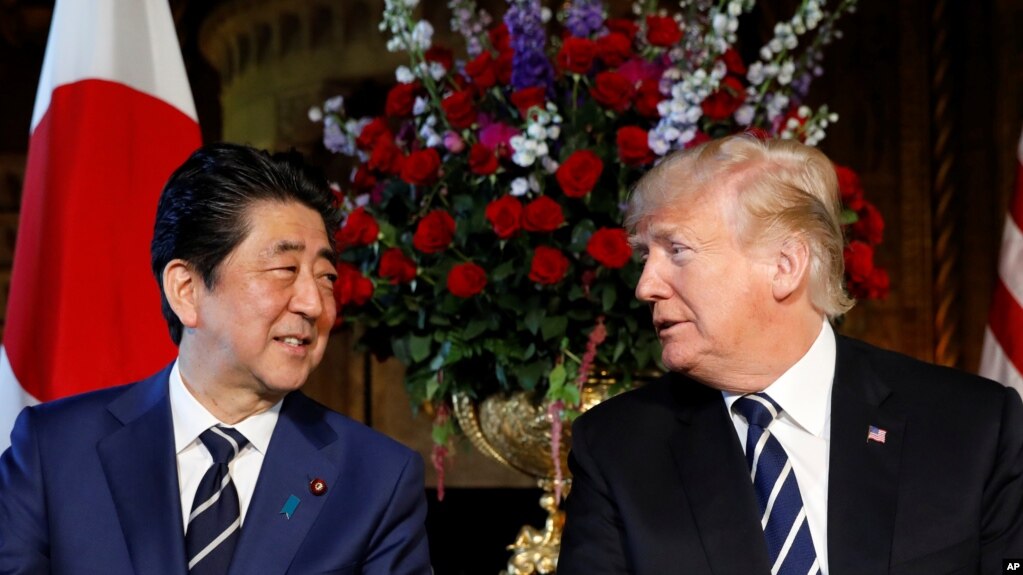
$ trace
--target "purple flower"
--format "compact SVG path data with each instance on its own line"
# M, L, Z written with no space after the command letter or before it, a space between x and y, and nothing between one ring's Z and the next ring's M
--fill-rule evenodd
M570 4L566 10L566 14L565 25L572 35L579 37L588 37L601 28L604 20L603 8L601 2L597 0L576 0Z
M553 71L545 54L545 45L546 37L541 15L540 0L509 0L510 7L503 18L508 29L511 46L514 52L511 81L514 88L519 89L537 86L549 87L553 79Z

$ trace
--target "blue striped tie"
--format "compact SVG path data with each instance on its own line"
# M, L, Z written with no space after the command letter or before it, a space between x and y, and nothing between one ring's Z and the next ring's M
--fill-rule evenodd
M792 466L782 446L767 428L783 409L764 393L743 396L734 402L733 407L749 424L746 442L746 456L761 514L761 520L774 575L810 575L819 573L819 567L800 493Z
M235 429L216 426L206 429L199 438L213 456L213 464L202 478L194 499L186 531L186 550L190 575L221 575L227 573L236 543L240 535L240 512L237 491L229 473L229 463L249 441Z

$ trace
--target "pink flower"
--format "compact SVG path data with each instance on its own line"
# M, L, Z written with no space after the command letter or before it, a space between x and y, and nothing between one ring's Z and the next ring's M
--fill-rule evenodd
M454 132L447 132L443 138L443 143L446 149L451 152L456 154L462 152L465 148L465 142L460 136L460 135Z
M519 131L514 127L504 123L497 122L488 125L479 132L479 142L500 156L505 157L509 157L511 153L510 139L519 134Z

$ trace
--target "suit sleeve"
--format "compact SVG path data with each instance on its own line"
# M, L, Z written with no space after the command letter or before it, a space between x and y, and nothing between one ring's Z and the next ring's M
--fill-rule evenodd
M430 575L432 571L430 564L428 543L425 525L427 506L425 495L423 462L416 454L409 456L397 482L381 522L372 539L368 556L360 571L364 575Z
M998 449L993 470L987 482L983 498L983 514L981 532L981 551L982 573L1002 573L1002 563L1004 558L1023 557L1023 404L1018 393L1011 388L1006 388L999 433Z
M19 414L11 435L11 446L0 458L0 575L49 574L49 543L39 448L34 430L35 415L32 408L26 408Z
M623 525L608 485L591 455L586 439L585 428L577 424L573 428L573 444L569 457L569 466L573 477L571 490L566 501L566 521L563 533L558 565L558 575L580 575L621 574L630 573L626 556Z

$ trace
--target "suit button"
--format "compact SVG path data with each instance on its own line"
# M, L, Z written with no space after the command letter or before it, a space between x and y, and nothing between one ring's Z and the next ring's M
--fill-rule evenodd
M324 480L319 478L315 478L310 482L309 487L311 493L316 496L320 496L327 492L327 486Z

